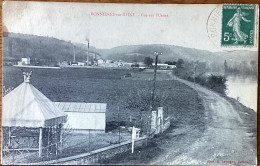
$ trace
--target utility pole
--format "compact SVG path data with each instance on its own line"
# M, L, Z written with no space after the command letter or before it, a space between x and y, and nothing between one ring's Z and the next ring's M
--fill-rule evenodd
M89 135L88 142L89 154L90 152L90 128L89 130Z
M194 90L197 90L195 89L196 79L196 67L197 67L195 63L194 68ZM195 109L196 101L196 96L194 94L194 107Z
M156 54L155 63L154 73L153 80L153 87L151 96L150 107L150 113L152 113L154 102L155 91L156 79L157 68L158 58L159 55L162 55L162 53L154 52L155 56ZM149 125L151 129L151 118L148 120L150 121L150 125ZM149 128L149 132L150 134L150 130Z
M195 63L194 68L194 87L195 89L196 79L195 81L196 77L196 67L197 67Z
M121 142L120 133L121 135L120 131L121 133L120 128L120 119L119 106L118 107L118 119L119 133L119 143Z
M161 52L160 54L157 52L155 52L156 57L155 62L154 74L153 79L153 84L152 95L151 102L152 100L152 104L153 106L155 92L155 88L156 78L157 68L158 56L162 54Z
M156 57L155 62L154 74L153 81L152 97L151 99L152 103L152 107L154 103L153 104L154 100L155 92L156 78L157 70L158 56L163 54L161 53L155 52Z

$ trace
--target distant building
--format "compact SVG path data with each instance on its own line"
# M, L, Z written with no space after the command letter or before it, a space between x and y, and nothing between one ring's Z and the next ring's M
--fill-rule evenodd
M78 66L78 63L76 62L71 62L70 60L70 65L73 66Z
M118 64L117 62L118 67L123 67L124 66L123 63L119 62Z
M86 63L84 62L78 62L78 66L85 66Z
M158 69L172 69L176 67L176 65L171 65L159 63L157 65ZM153 63L152 66L155 66L155 63Z
M97 62L98 66L99 65L104 63L104 60L102 59L98 59Z
M130 68L133 63L123 62L121 62L125 68Z
M24 65L30 65L30 58L29 57L27 58L21 58L21 61L18 61L18 65L21 65L19 66Z
M30 58L29 57L27 58L22 58L21 60L24 65L29 65L30 63Z
M139 66L139 68L146 68L147 66L147 65L143 63L145 62L136 62Z
M56 106L67 114L68 114L68 119L66 125L65 123L65 128L66 126L70 129L80 132L86 132L89 130L99 132L105 132L106 124L106 103L93 103L73 102L55 102Z
M168 65L169 70L170 69L172 69L176 68L176 65Z
M60 64L63 66L68 66L69 65L68 61L64 61Z
M111 60L106 60L106 63L113 63L113 61Z

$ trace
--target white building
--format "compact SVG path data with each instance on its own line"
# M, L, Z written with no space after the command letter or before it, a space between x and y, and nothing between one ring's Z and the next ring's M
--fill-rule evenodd
M104 63L104 60L102 59L98 59L97 62L98 66L99 65Z
M25 65L30 65L30 58L29 57L27 58L21 58L21 61L18 61L18 65L20 66Z
M159 69L172 69L176 67L176 65L171 65L160 63L158 63L157 66ZM152 63L152 66L155 66L155 63Z
M72 129L81 132L88 131L88 130L101 132L105 132L106 124L106 103L93 103L73 102L55 102L56 106L65 112L68 116L67 123L65 124L65 128L66 126L70 129Z
M84 62L78 62L78 66L85 66L86 63Z
M113 63L113 61L111 60L106 60L106 63Z
M27 58L21 58L21 60L22 64L27 65L31 64L30 63L30 58L29 57Z

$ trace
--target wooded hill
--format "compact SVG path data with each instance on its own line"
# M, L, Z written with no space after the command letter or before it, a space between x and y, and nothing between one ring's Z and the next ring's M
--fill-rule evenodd
M250 64L251 61L255 61L258 62L257 58L258 56L257 52L249 51L216 52L212 52L208 51L195 49L172 45L161 45L157 44L151 45L130 45L120 46L109 49L99 49L91 46L90 42L90 52L97 54L101 58L105 60L109 59L110 60L118 61L120 60L128 62L138 62L143 61L145 57L149 56L154 59L154 51L163 53L159 58L159 62L163 63L166 61L176 61L179 59L183 59L185 62L198 61L205 63L209 67L215 70L217 70L224 67L224 61L226 60L228 65L235 65L239 66L239 64L246 63ZM76 61L85 61L87 56L87 43L82 44L78 43L73 43L69 41L60 40L55 38L49 37L31 35L11 33L8 33L8 37L3 37L3 60L7 60L14 59L18 60L22 57L31 57L31 59L41 59L46 61L59 62L66 60L67 61L72 61L73 59L74 45L76 48Z

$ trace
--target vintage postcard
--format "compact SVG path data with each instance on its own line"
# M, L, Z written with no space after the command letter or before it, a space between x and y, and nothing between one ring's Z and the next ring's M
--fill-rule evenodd
M254 4L191 5L165 4L116 4L88 3L3 1L3 62L2 125L1 160L4 165L16 164L53 165L121 164L135 165L257 165L257 110L259 15L259 6Z

